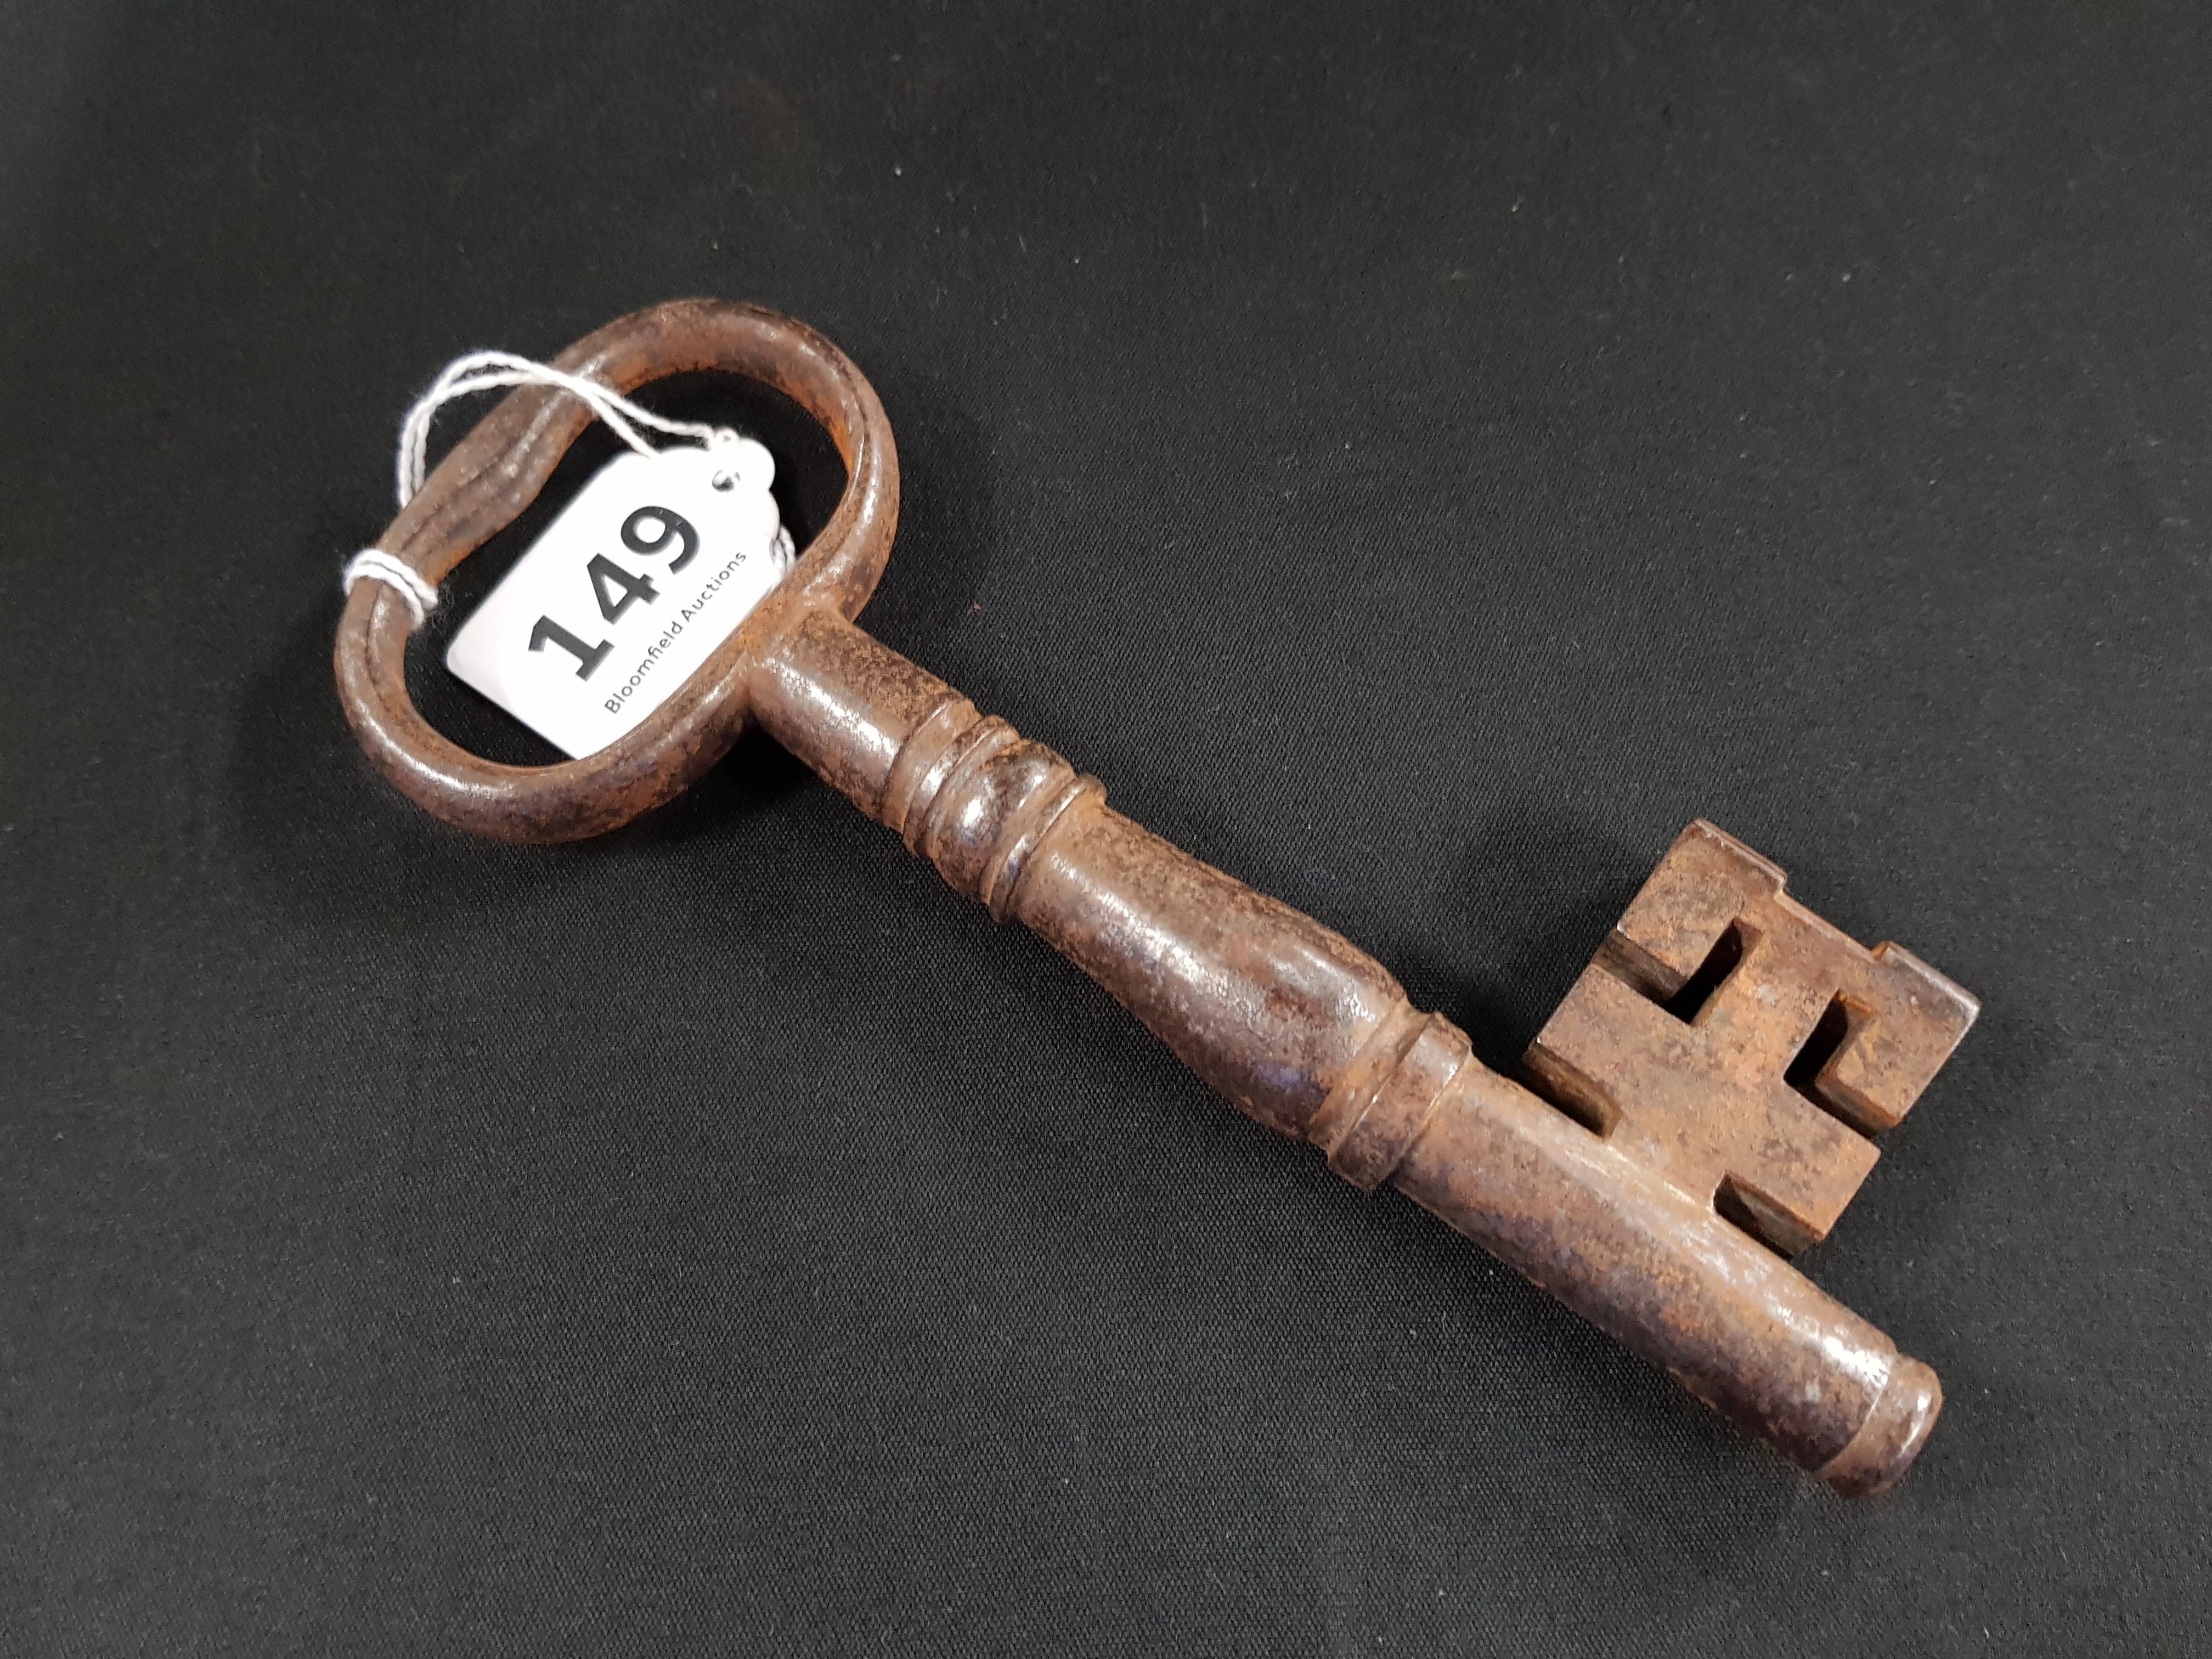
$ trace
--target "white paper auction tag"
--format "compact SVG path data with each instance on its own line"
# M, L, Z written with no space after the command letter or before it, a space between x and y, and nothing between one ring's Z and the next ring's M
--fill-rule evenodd
M629 732L678 690L759 603L787 568L789 549L770 490L775 465L765 447L744 439L734 453L678 444L649 454L626 453L606 464L544 531L455 634L445 659L450 671L573 757L592 755ZM718 489L713 477L735 471L732 483Z

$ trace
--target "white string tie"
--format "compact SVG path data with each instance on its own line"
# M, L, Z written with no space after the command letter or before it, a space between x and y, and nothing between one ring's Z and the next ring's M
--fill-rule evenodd
M452 362L409 410L402 423L396 461L397 501L403 510L420 490L426 477L428 436L435 414L446 403L480 392L532 385L550 386L578 398L629 448L646 456L659 453L639 433L641 426L673 437L697 441L711 451L730 451L742 441L733 429L659 416L597 380L501 350L467 353ZM398 557L373 546L354 555L341 572L341 592L347 594L362 579L380 580L398 591L417 627L438 602L438 589ZM737 477L733 458L710 476L716 489L728 489ZM788 532L779 528L777 551L790 558Z
M381 581L394 588L409 608L414 626L419 627L428 612L438 605L438 589L402 561L378 548L371 547L356 554L346 565L342 574L342 592L349 594L356 581L367 578Z

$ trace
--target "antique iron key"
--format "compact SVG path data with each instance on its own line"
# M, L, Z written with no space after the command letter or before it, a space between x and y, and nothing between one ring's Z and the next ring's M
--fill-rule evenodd
M1103 787L854 625L888 558L897 510L896 460L888 420L860 371L811 329L757 307L690 300L626 317L571 347L557 366L625 391L667 374L713 368L753 377L793 397L826 427L845 459L848 483L836 511L789 576L683 688L629 734L589 758L539 769L495 765L456 747L420 718L404 685L409 609L374 582L355 588L340 622L334 662L345 712L371 759L402 791L456 826L505 840L552 842L603 832L669 799L720 758L750 719L933 864L955 889L1033 929L1111 994L1205 1079L1255 1119L1321 1147L1334 1170L1364 1188L1390 1182L1842 1492L1879 1491L1911 1465L1941 1408L1935 1373L1797 1273L1785 1257L1826 1235L1876 1158L1870 1136L1897 1123L1966 1032L1978 1006L1961 989L1894 945L1864 950L1785 896L1781 871L1705 823L1685 830L1528 1053L1528 1087L1488 1070L1450 1021L1415 1009L1383 966L1321 924L1181 852L1106 805ZM590 416L556 392L514 391L446 459L379 544L433 584L528 505Z

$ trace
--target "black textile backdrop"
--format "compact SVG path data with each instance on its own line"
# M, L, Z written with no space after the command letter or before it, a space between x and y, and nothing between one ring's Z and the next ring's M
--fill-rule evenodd
M0 1649L10 1653L2182 1654L2205 1650L2212 691L2212 27L2196 4L1264 7L134 6L82 3L0 13L0 606L7 630L0 819ZM868 626L1092 771L1141 822L1341 928L1509 1065L1679 828L1706 814L1790 869L1795 892L1858 938L1896 938L1982 996L1986 1012L1809 1271L1943 1374L1949 1408L1917 1472L1885 1500L1838 1502L1398 1198L1363 1196L1211 1097L1093 988L756 738L678 806L591 846L506 850L446 831L372 776L342 725L327 672L339 560L384 526L397 416L441 362L481 344L545 354L622 311L691 292L762 301L820 326L873 378L902 441L906 523ZM785 457L787 510L817 526L840 479L783 411L752 409ZM449 727L514 745L465 693L428 689Z

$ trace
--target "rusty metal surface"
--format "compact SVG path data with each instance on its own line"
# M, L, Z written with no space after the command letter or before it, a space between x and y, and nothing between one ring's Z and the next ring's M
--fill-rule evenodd
M1106 805L1103 787L854 625L887 556L897 501L896 454L883 410L856 368L811 330L753 308L684 301L611 324L559 360L626 388L682 368L720 367L777 385L823 420L848 462L847 496L787 581L680 694L623 742L589 759L544 769L494 767L437 737L408 704L403 672L408 612L367 583L348 602L336 650L340 696L372 759L410 797L461 828L510 840L553 841L599 832L665 800L720 755L750 718L934 866L954 889L1030 927L1103 986L1211 1085L1260 1122L1318 1146L1338 1172L1365 1188L1390 1182L1842 1492L1879 1491L1910 1467L1941 1407L1935 1374L1804 1278L1779 1254L1823 1237L1874 1161L1867 1135L1901 1118L1974 1017L1972 999L1893 945L1865 951L1784 895L1780 871L1705 823L1686 831L1530 1053L1529 1078L1550 1099L1483 1067L1450 1022L1413 1007L1385 968L1330 929L1182 853ZM522 508L584 422L545 393L515 392L455 450L381 543L435 580Z

